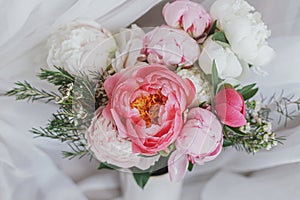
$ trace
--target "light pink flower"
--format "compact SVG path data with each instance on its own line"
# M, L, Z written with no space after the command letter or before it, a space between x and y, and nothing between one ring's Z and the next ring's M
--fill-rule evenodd
M200 53L200 49L196 41L188 35L185 31L171 28L167 26L160 26L162 27L157 27L153 30L145 35L143 43L143 52L147 57L147 61L151 64L160 64L164 65L177 67L178 66L184 66L182 67L192 66L199 57Z
M177 149L170 155L168 167L169 169L169 174L172 181L180 181L184 176L186 172L189 161L190 163L202 165L206 162L210 161L217 157L221 151L222 147L223 136L222 131L222 127L220 123L214 114L208 110L197 107L190 110L188 114L186 123L185 123L181 133L177 139L175 144Z
M131 142L118 136L118 132L114 123L110 120L104 117L101 112L103 108L99 108L95 113L95 115L89 128L85 134L89 149L93 152L94 156L101 162L105 162L118 167L124 168L137 167L144 170L148 169L152 165L159 159L159 156L150 156L152 157L141 156L132 152Z
M196 38L201 36L207 31L208 31L212 23L212 18L200 4L191 1L185 0L178 0L171 3L167 3L164 7L162 12L166 22L169 26L176 28L181 28L183 29L194 37Z
M215 99L214 97L216 111L221 121L225 124L232 127L239 127L245 125L247 122L245 118L246 112L246 108L244 100L242 95L234 89L232 88L224 88L216 94Z
M140 153L146 155L154 155L163 150L167 150L168 146L173 143L181 131L183 124L183 113L192 102L195 96L195 87L189 79L183 79L179 76L165 67L160 65L150 65L142 67L128 68L107 79L103 85L109 98L109 102L104 111L105 115L111 118L115 123L120 137L126 138L132 142L132 149L134 153Z

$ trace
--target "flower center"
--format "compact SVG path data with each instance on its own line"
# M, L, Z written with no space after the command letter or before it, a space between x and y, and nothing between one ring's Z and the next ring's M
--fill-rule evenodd
M150 125L153 124L159 124L159 114L160 106L165 104L167 100L167 97L164 96L161 92L162 91L158 91L158 92L154 94L150 94L145 96L143 95L135 99L131 104L131 108L137 108L140 114L140 118L144 120L146 123L146 127L152 126Z

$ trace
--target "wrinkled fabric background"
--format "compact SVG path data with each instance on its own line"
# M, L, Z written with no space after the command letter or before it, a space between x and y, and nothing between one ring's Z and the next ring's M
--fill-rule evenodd
M93 19L112 31L117 31L120 27L125 27L134 22L143 27L159 25L164 22L161 16L161 8L165 1L159 4L160 0L115 0L107 1L87 0L83 1L75 0L64 1L58 0L47 1L37 0L0 0L0 200L63 200L67 199L78 200L112 200L120 197L118 172L108 171L97 171L97 161L89 162L87 158L70 160L62 159L61 150L67 150L68 146L46 138L35 138L27 131L32 127L44 126L57 107L52 104L17 102L12 98L3 96L4 92L12 87L14 82L18 80L27 80L36 85L47 88L47 84L36 79L35 75L41 67L46 66L46 39L55 28L74 19ZM286 137L286 141L270 152L262 151L254 156L228 148L217 159L204 165L196 167L193 172L188 174L185 179L182 200L188 200L241 199L246 200L255 199L290 200L299 199L300 193L299 187L300 183L300 116L286 126L277 125L277 133ZM275 92L279 94L284 88L286 94L294 94L300 98L300 56L300 1L296 0L248 0L253 5L263 14L263 18L272 31L270 43L278 53L276 57L265 69L271 74L266 77L256 77L251 80L260 84L260 91L266 96L270 96ZM207 9L213 0L203 0L203 4Z

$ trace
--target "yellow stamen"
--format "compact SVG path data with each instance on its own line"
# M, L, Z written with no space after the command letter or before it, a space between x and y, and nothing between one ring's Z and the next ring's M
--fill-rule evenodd
M160 92L162 91L158 91L158 92L154 94L150 94L146 96L143 95L135 99L131 104L131 108L137 108L140 114L140 118L144 120L146 123L146 127L152 126L150 125L153 124L158 124L158 120L159 116L158 116L160 108L161 105L165 105L167 98Z

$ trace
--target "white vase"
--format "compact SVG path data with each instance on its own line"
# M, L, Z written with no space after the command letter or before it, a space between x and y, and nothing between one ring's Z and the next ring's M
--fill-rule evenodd
M165 174L157 176L152 176L148 181L143 190L137 184L134 179L133 175L130 173L120 172L121 189L122 189L123 200L162 200L166 199L179 200L181 199L182 183L183 182L171 182L169 179L169 175Z

